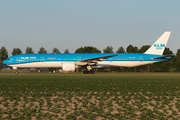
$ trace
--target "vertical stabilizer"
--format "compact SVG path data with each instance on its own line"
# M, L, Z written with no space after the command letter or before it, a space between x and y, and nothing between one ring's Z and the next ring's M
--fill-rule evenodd
M151 54L162 55L166 46L168 40L171 33L170 31L166 31L168 32L164 32L164 33L150 48L144 53L147 54Z

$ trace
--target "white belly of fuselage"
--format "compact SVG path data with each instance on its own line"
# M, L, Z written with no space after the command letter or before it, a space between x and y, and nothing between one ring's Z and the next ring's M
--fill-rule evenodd
M97 67L108 67L106 66L113 67L134 67L143 65L150 64L157 62L158 61L100 61L102 62L98 62L97 65L96 63ZM49 62L40 62L26 63L20 64L8 65L12 67L25 68L58 68L62 67L62 65L63 61L59 62L60 61L53 61ZM70 60L69 62L71 62Z
M158 61L101 61L103 62L99 62L98 61L97 66L102 66L107 67L105 66L114 67L134 67L148 64L152 64Z

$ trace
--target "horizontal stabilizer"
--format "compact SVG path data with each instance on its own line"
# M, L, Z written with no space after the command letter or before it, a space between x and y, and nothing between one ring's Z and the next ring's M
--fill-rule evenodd
M153 59L162 59L168 57L174 56L174 54L170 54L172 55L165 55L160 57L152 58Z

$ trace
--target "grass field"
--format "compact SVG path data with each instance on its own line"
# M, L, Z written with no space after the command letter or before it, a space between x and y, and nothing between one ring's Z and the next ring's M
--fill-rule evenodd
M102 74L86 75L77 73L79 74L8 74L0 74L0 119L70 119L68 120L77 119L151 119L180 119L180 74L171 73L147 74L132 74L120 74L116 73L112 74L108 73L106 74Z

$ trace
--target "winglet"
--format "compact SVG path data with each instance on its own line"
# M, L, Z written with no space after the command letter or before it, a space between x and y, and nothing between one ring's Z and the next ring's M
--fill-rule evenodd
M164 33L150 48L144 53L147 54L151 54L162 55L163 53L167 43L170 35L172 33L169 31L165 32Z

